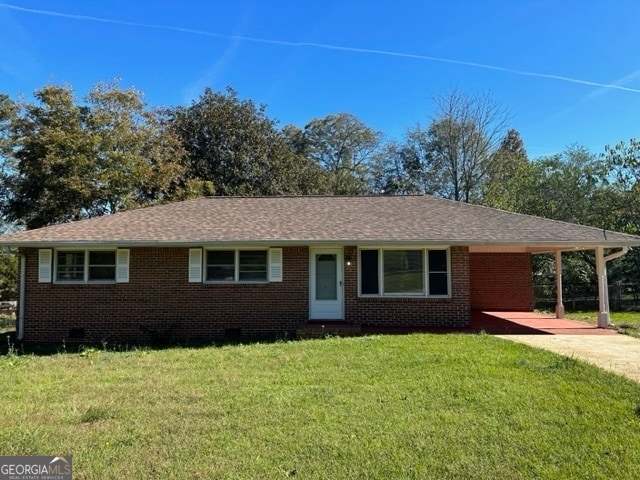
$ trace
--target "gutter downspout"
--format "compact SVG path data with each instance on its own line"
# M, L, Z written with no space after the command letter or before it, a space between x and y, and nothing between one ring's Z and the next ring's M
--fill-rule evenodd
M603 247L596 247L596 268L598 280L599 298L599 311L597 317L597 324L598 328L607 328L610 324L609 299L606 263L624 255L629 251L629 247L623 246L620 251L611 254L605 257Z
M20 262L20 274L19 297L18 301L17 324L17 334L16 338L18 341L22 341L24 336L24 319L25 303L26 281L26 258L24 254L19 254Z

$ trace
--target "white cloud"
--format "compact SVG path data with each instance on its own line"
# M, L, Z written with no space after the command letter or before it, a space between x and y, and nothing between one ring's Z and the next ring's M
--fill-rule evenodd
M75 20L115 24L139 28L175 31L195 35L223 38L239 42L247 42L276 45L288 47L305 48L332 50L362 54L397 57L434 62L453 64L480 69L491 70L521 76L525 76L560 81L570 83L625 91L633 93L640 93L640 88L627 87L621 84L597 82L585 79L504 67L500 66L470 61L388 50L352 47L324 43L281 40L248 36L241 34L227 34L168 25L151 24L123 21L107 18L82 15L46 10L27 8L4 3L0 3L1 8L41 15L61 17Z

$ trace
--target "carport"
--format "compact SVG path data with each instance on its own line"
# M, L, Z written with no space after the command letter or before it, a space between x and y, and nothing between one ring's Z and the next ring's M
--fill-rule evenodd
M598 244L592 245L573 243L569 241L554 245L502 245L498 244L490 245L474 245L469 248L470 254L479 253L510 254L518 253L541 254L554 254L556 294L555 318L559 320L564 319L565 308L563 303L562 253L589 250L594 250L596 261L596 271L598 282L598 302L597 327L603 329L609 328L610 322L610 314L607 273L607 263L626 254L631 246L640 246L638 242L630 236L630 241L621 242L619 238L613 239L607 239L608 231L601 231L602 240ZM538 320L546 319L548 323L548 317L541 316ZM496 304L495 310L500 310L500 306ZM517 315L512 318L516 320L520 319ZM502 318L501 321L507 321L507 318Z

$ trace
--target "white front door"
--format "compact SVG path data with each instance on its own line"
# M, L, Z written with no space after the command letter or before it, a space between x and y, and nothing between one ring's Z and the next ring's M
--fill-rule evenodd
M322 319L339 320L343 319L343 271L342 248L311 248L310 253L310 319Z

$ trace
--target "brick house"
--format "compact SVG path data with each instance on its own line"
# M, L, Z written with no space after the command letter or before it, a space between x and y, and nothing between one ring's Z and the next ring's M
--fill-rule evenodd
M338 326L353 331L392 328L419 329L469 326L471 310L531 311L533 305L531 254L557 251L584 249L596 249L601 274L606 263L604 249L640 245L639 237L426 196L310 196L306 197L210 197L141 209L1 236L0 246L17 248L21 258L18 337L26 342L72 342L147 343L160 340L185 342L237 337L292 336L309 325Z

